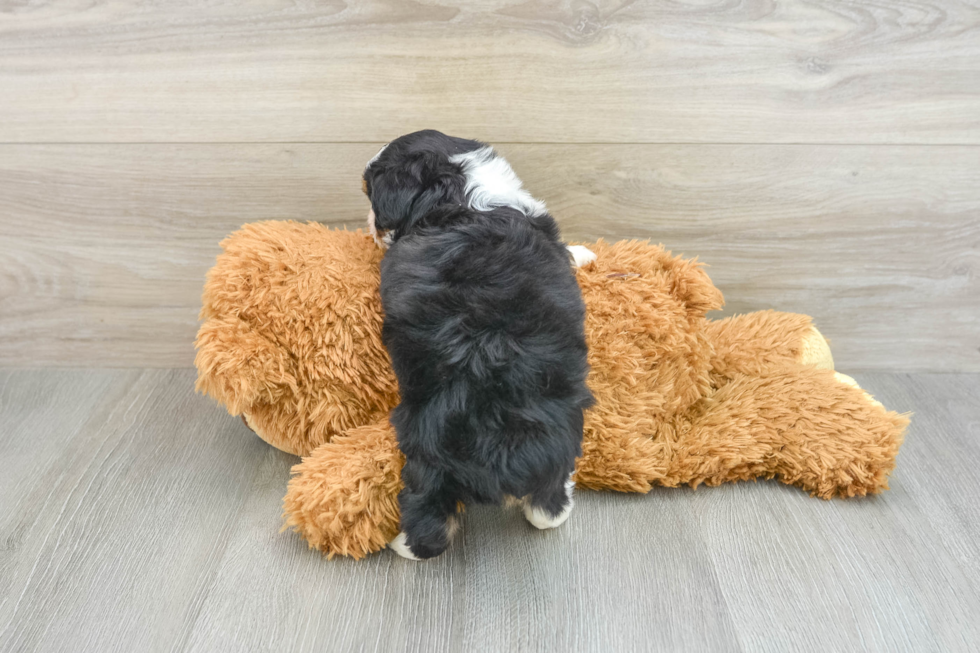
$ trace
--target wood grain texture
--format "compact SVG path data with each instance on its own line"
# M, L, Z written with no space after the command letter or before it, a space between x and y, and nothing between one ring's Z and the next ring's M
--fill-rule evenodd
M875 3L748 0L742 2L583 0L485 0L478 2L380 0L309 2L262 0L247 3L211 2L188 11L184 4L119 1L28 3L8 0L0 4L0 142L161 142L384 141L402 133L429 126L499 142L696 142L980 143L980 11L975 2L960 0L910 0L900 3Z
M164 642L178 641L195 616L227 543L230 527L236 526L254 474L267 448L244 434L224 412L192 393L193 375L189 370L167 371L64 372L0 371L0 539L3 543L0 583L0 651L56 651L165 650Z
M849 369L980 371L980 183L980 148L933 146L693 145L504 145L499 146L533 193L546 201L570 239L647 238L710 264L709 274L726 295L728 313L771 308L811 314L832 342L838 364ZM0 365L190 366L201 285L224 236L245 222L287 218L361 227L368 206L358 184L359 171L378 144L210 145L0 145Z
M573 517L558 530L543 533L530 528L519 514L485 506L468 509L460 535L444 557L418 565L383 551L362 561L325 560L291 533L280 533L281 499L294 458L266 446L208 401L192 395L192 370L0 370L0 651L435 651L971 651L980 646L980 548L974 472L980 464L980 375L856 374L857 380L891 408L916 412L888 493L869 499L821 501L772 481L699 489L657 489L647 495L579 492Z

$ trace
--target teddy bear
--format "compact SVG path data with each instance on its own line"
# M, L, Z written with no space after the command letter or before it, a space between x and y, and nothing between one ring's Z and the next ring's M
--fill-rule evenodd
M909 419L886 409L848 377L835 372L829 346L807 315L763 311L711 321L705 314L722 307L723 299L699 262L672 255L661 246L638 241L600 242L587 244L597 258L575 272L585 300L590 372L587 383L598 401L586 414L582 455L573 478L579 488L645 493L655 486L712 486L731 481L772 477L822 498L861 496L885 491ZM326 555L359 558L383 548L399 533L398 501L402 456L387 415L398 402L398 387L381 339L380 262L384 254L366 233L326 228L321 223L272 222L245 225L221 243L223 251L206 277L196 345L197 389L217 400L271 446L304 458L293 467L284 502L284 529L291 528Z

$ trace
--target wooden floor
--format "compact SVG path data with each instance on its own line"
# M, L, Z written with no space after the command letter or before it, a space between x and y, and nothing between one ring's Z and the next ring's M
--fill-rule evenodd
M408 562L386 551L361 561L325 560L291 533L279 533L281 500L295 458L267 446L209 400L193 394L192 370L4 370L0 380L0 651L655 651L976 651L980 640L980 516L976 471L980 466L980 375L858 374L858 380L888 406L917 412L889 491L872 499L822 501L772 481L699 489L658 489L646 495L581 492L571 520L557 531L543 533L530 528L518 513L480 507L467 511L463 531L445 557L425 563Z

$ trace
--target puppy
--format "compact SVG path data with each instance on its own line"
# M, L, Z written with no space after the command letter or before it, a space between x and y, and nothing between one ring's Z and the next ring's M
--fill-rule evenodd
M570 264L574 256L563 245L557 225L543 205L526 192L506 161L482 143L424 130L392 141L367 164L364 174L365 190L371 202L370 228L381 244L389 248L381 267L381 296L385 315L382 335L399 384L401 400L391 417L406 462L401 474L405 488L399 495L402 532L390 546L403 557L420 560L437 556L448 547L457 506L469 502L501 504L507 497L519 497L528 520L538 528L554 528L565 521L572 506L570 477L581 450L584 410L594 402L585 382L588 372L583 300ZM578 257L587 261L591 252L583 251Z

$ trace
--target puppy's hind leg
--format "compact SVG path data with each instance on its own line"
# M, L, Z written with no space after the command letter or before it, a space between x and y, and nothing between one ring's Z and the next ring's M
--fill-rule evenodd
M533 493L524 499L524 514L527 520L538 529L545 529L556 528L565 522L569 516L574 504L572 494L574 487L574 482L570 476L566 477L563 476L545 490Z
M453 529L452 519L457 508L457 497L442 473L422 463L408 460L401 472L405 487L398 496L400 508L402 532L389 544L390 548L403 557L414 560L421 560L438 556L448 548Z

